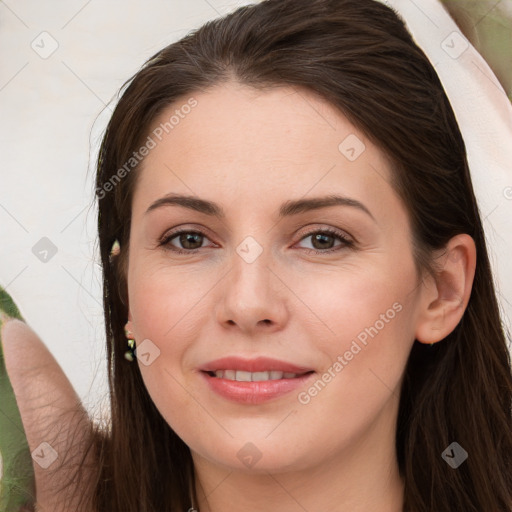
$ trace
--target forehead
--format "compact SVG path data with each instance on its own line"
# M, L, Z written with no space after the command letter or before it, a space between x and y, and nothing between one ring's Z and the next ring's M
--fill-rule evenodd
M164 110L154 121L149 131L156 145L144 159L134 201L134 210L168 192L178 192L212 198L220 202L243 205L253 201L254 207L284 196L292 198L338 192L362 200L372 198L384 203L395 195L390 186L390 167L385 155L348 121L338 109L314 93L301 88L283 87L261 90L231 82L180 99Z

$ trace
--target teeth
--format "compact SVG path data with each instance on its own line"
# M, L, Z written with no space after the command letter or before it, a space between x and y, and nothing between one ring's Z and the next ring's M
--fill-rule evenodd
M262 372L256 372L252 373L251 378L252 381L264 381L269 380L269 372L264 371Z
M278 371L249 372L238 370L218 370L214 372L216 377L234 381L247 382L252 382L273 380L277 380L297 377L297 374L293 373Z
M231 380L235 380L236 371L234 370L224 370L224 378Z
M237 370L235 380L238 381L249 382L252 380L251 377L251 372L241 371Z

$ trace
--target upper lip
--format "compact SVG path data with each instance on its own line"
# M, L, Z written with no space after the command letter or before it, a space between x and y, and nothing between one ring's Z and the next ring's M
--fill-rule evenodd
M198 368L202 371L233 370L238 370L250 372L277 371L299 374L306 373L314 370L310 368L296 365L288 362L266 357L260 357L252 359L246 359L236 356L229 356L211 361Z

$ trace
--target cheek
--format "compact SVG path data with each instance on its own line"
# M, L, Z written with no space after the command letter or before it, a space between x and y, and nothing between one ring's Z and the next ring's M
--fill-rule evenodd
M311 275L304 279L294 281L294 293L300 298L306 307L298 303L295 313L300 315L300 322L307 322L310 338L314 342L315 348L324 351L332 357L351 349L353 342L357 342L363 349L374 345L376 351L391 349L396 350L404 344L400 341L407 337L407 327L411 327L405 320L413 313L407 309L412 297L410 284L415 279L413 266L404 261L402 265L395 265L401 269L400 276L396 271L380 266L365 269L349 268L342 271Z
M128 284L130 309L133 318L135 333L141 338L150 338L167 350L167 345L176 350L179 346L179 339L187 338L191 333L184 333L198 325L190 320L201 310L201 303L211 286L205 279L209 278L204 271L200 274L181 267L172 267L161 262L152 261L150 257L133 261L133 270L129 276Z
M331 283L329 296L316 295L317 312L330 328L323 328L324 335L313 338L316 331L311 331L308 337L315 340L315 349L325 354L326 365L315 380L297 396L297 423L289 428L296 427L317 446L318 453L322 453L327 444L332 451L356 444L359 437L370 430L378 418L387 417L392 425L395 420L391 417L398 409L401 381L413 340L412 317L415 305L411 303L410 291L403 281L379 278L380 273L363 279L346 279L337 283L339 290L334 294ZM316 436L321 431L323 441Z
M133 320L134 332L137 341L138 353L142 354L142 343L146 344L154 355L150 357L149 364L145 364L144 358L135 359L140 369L145 386L155 405L170 425L179 432L190 428L190 423L182 411L195 410L193 396L187 393L182 374L182 366L184 355L197 327L197 322L193 321L192 307L198 302L200 291L198 287L190 285L190 280L186 273L166 268L147 259L134 259L132 272L129 276L129 302Z
M209 272L194 272L184 267L171 267L167 264L153 261L149 258L138 258L134 257L132 261L133 266L130 270L128 284L130 310L132 314L134 331L138 346L140 341L145 342L156 355L147 366L142 359L137 359L145 385L156 406L173 427L179 429L184 417L181 411L193 409L197 405L191 394L187 392L188 384L183 376L186 364L186 357L191 346L200 339L205 319L205 308L212 308L207 294L216 281ZM181 427L187 428L186 424Z
M318 321L311 324L307 337L314 341L314 349L323 353L326 364L314 386L304 390L298 402L311 408L311 418L320 418L326 407L354 426L372 418L394 392L398 399L400 382L414 339L414 323L415 305L410 283L414 283L416 278L413 262L404 260L386 268L366 268L364 273L353 269L324 278L315 278L315 286L308 280L302 281L302 296L307 297L308 306Z

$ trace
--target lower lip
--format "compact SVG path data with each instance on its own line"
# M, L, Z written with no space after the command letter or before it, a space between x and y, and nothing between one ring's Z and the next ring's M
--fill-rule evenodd
M247 404L260 404L284 395L303 386L311 378L315 375L314 372L306 374L302 376L294 378L263 381L252 382L243 382L230 380L211 376L207 372L201 371L202 375L206 380L211 389L223 397L235 402Z

